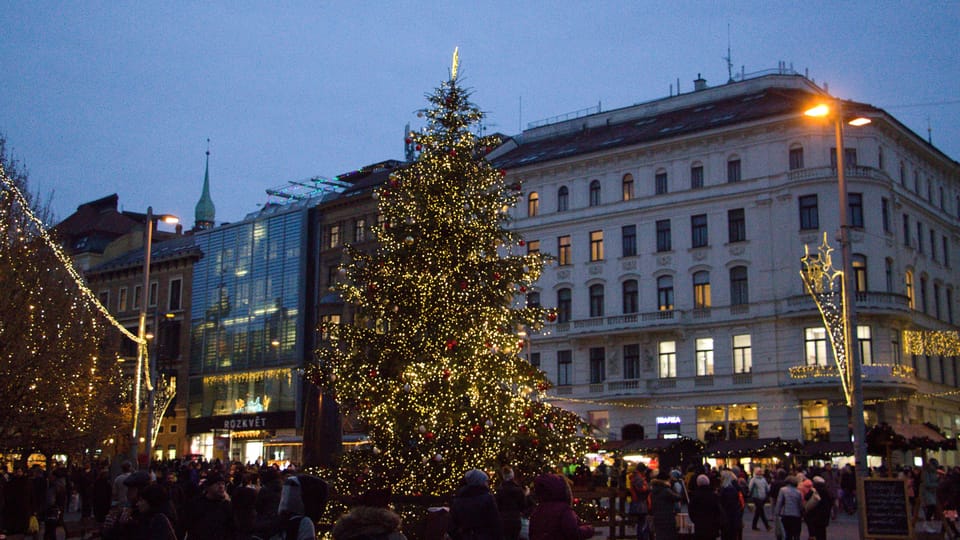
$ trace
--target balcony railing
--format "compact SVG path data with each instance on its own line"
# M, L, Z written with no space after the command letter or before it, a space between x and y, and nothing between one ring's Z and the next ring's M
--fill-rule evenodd
M862 365L861 370L861 378L865 384L880 384L909 385L913 386L917 384L914 368L899 364L877 364L875 365ZM828 365L800 365L789 368L790 380L792 384L813 384L817 383L830 384L839 384L839 370L835 364Z
M793 170L788 172L788 181L798 181L819 178L831 178L836 177L836 166L823 166ZM877 180L887 180L888 176L878 169L871 167L855 165L845 165L845 176L849 178L855 177L860 178L865 178Z

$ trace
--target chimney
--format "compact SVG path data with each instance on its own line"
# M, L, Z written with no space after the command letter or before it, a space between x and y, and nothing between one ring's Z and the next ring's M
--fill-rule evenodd
M707 89L707 83L705 79L704 80L699 72L698 74L698 78L692 82L694 82L694 91L699 91Z

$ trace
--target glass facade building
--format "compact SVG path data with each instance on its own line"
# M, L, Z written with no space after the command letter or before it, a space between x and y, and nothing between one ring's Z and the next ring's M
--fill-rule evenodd
M302 201L284 206L273 206L243 221L197 233L196 242L204 255L194 268L188 416L188 432L192 438L192 452L214 457L226 457L245 461L295 459L298 453L287 444L285 450L272 452L268 448L271 439L294 441L300 422L300 393L302 386L299 371L312 351L307 304L310 287L309 242L313 202Z

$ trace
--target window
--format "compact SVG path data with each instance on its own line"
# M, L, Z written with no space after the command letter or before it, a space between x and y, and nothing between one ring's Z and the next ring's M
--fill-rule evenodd
M539 196L537 192L531 192L528 196L528 204L527 211L528 217L533 217L539 215Z
M802 147L794 147L789 150L789 170L795 170L804 168L804 156Z
M367 233L366 220L365 218L357 218L354 222L354 227L353 236L354 242L358 243L366 240Z
M800 409L803 434L803 440L806 442L826 442L830 440L830 424L829 409L826 400L802 400Z
M942 256L942 260L945 267L950 268L951 266L949 254L949 248L948 239L945 234L942 238L942 246L941 250Z
M339 223L328 227L328 248L334 248L339 246L341 242L341 232Z
M570 322L572 313L571 314L572 304L572 293L570 288L562 288L557 291L557 314L559 323L563 323Z
M938 283L934 283L933 289L934 311L935 316L939 321L941 318L941 303L940 299L941 293L941 288Z
M905 273L905 291L908 298L908 304L911 309L915 309L914 284L913 272L908 269Z
M937 244L936 242L937 236L935 231L932 227L928 229L930 242L930 255L932 261L937 261Z
M638 303L638 280L630 280L623 281L622 290L623 314L632 314L637 313L639 308Z
M741 163L740 159L735 157L728 160L727 165L727 182L732 183L741 182Z
M708 246L707 216L705 214L691 216L691 247L695 248Z
M622 227L622 256L625 257L635 256L637 251L636 240L636 225L627 225Z
M557 386L566 386L572 384L572 351L568 350L562 350L557 352Z
M596 284L589 287L589 307L590 317L602 317L604 314L604 285Z
M676 345L675 341L663 341L658 344L659 378L676 378Z
M882 228L885 233L891 233L890 220L890 212L889 199L885 198L881 198L881 210Z
M899 174L900 182L903 187L906 187L906 169L905 164L902 160L899 165Z
M690 174L691 189L698 189L703 187L704 183L704 173L702 164L697 163L692 166Z
M664 252L672 250L671 231L671 224L669 219L665 220L658 220L656 223L656 232L657 252Z
M541 297L539 292L533 291L526 294L526 307L541 307Z
M528 361L532 367L540 369L541 363L541 353L537 352L533 352L528 354Z
M857 325L857 339L860 356L861 365L873 365L872 352L872 340L871 327L864 325Z
M662 276L657 279L658 299L658 309L661 311L669 311L674 309L674 302L673 279L671 276Z
M320 316L320 323L319 327L320 331L320 339L326 343L337 336L338 330L341 320L341 316L338 314L326 314Z
M913 181L913 191L918 194L919 194L920 190L920 181L919 172L916 170L914 170Z
M746 239L745 226L745 217L744 208L728 210L728 234L730 243L745 241Z
M827 343L826 332L823 327L818 327L814 328L805 328L805 347L806 365L827 366Z
M157 306L158 296L158 282L155 281L150 283L149 289L148 306L153 307Z
M174 278L169 281L168 302L168 311L178 311L182 309L182 278Z
M667 175L666 171L660 170L655 175L655 194L665 194L668 192Z
M564 266L572 264L571 253L571 237L568 235L558 237L558 263L560 266Z
M735 266L730 269L730 301L731 305L745 305L749 303L748 286L748 275L746 266Z
M527 253L531 254L540 253L540 244L539 240L531 240L527 242Z
M919 292L921 309L924 314L928 313L927 281L928 281L926 276L921 275Z
M862 255L856 254L852 258L852 266L854 281L854 291L856 292L863 293L868 291L867 272L867 268L866 257Z
M882 147L878 147L878 168L884 171L885 167L885 157L884 152Z
M593 207L601 205L601 185L599 180L592 180L589 185L589 206Z
M600 261L604 259L603 231L592 231L590 234L590 262Z
M892 329L890 330L891 340L891 347L893 363L896 365L902 365L902 350L900 344L900 335L899 330Z
M910 223L908 214L904 213L902 216L903 245L909 248L911 244L910 239L911 232L910 231Z
M569 191L566 186L562 186L558 189L557 204L557 212L563 212L569 210Z
M850 148L844 148L844 169L848 169L854 167L858 164L856 149ZM836 147L831 147L831 166L835 168L837 166L836 151Z
M923 228L923 224L918 220L916 223L917 243L916 247L918 252L922 254L924 251Z
M126 311L128 307L127 288L125 287L120 287L118 293L118 312L122 312Z
M170 433L176 433L177 431L177 425L175 424L171 424L170 427Z
M590 369L590 384L598 384L604 382L605 378L605 349L602 347L594 347L589 349Z
M952 325L954 324L953 297L953 288L948 286L945 292L945 298L946 308L947 322Z
M894 293L893 268L893 263L892 259L888 258L885 261L885 271L886 293Z
M624 379L629 380L640 378L640 348L638 344L629 344L623 346L623 374Z
M693 274L694 309L702 309L709 308L711 304L710 283L709 272L705 271L700 271Z
M714 373L714 356L713 352L714 342L713 338L698 338L695 343L696 347L696 363L698 376L712 376Z
M138 285L134 286L133 304L132 309L139 309L142 298L142 286Z
M800 229L803 230L818 229L819 227L817 195L807 195L799 197Z
M99 292L97 296L100 303L105 308L109 308L110 298L110 292L107 288L107 290L103 290Z
M623 176L622 181L622 200L626 201L634 199L634 179L632 175L628 173Z
M848 223L850 227L859 228L864 228L862 193L848 193Z
M744 334L742 335L734 335L732 340L733 346L734 373L750 373L752 370L752 359L751 334Z

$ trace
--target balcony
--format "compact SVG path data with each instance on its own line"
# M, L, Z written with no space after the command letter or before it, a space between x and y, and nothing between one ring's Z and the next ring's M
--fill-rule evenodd
M913 367L897 364L862 365L861 376L864 387L903 387L916 390L917 381ZM836 386L840 385L839 371L835 364L825 365L800 365L789 368L789 385L817 385Z
M837 173L836 166L823 166L800 169L789 171L787 177L789 182L793 182L813 179L828 178L835 178ZM855 165L845 165L845 176L848 178L864 178L885 181L890 179L885 173L878 169L871 167Z
M909 299L904 295L892 293L867 291L855 293L855 301L858 312L882 312L887 311L910 312ZM809 294L789 296L782 303L782 311L786 313L795 312L818 311L813 299Z

